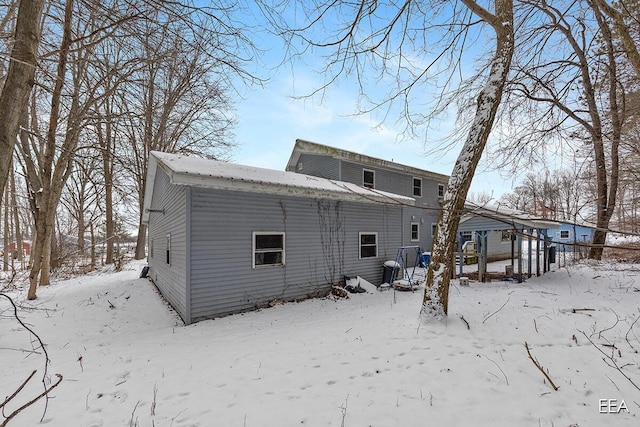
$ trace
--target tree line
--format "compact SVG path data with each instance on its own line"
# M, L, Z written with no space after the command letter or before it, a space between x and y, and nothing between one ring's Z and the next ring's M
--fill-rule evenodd
M114 263L114 244L125 229L137 228L136 259L145 257L145 230L141 217L149 152L153 150L192 154L214 158L225 158L233 146L232 129L234 123L231 101L232 81L250 81L256 78L245 70L245 64L253 54L254 47L241 22L236 20L238 6L224 2L202 6L190 2L117 0L50 0L22 1L14 0L0 4L0 28L1 38L0 77L2 85L0 116L0 186L2 194L4 248L21 249L23 240L31 240L29 299L35 298L37 286L49 284L51 270L60 263L58 247L65 240L73 241L76 253L91 252L91 266L96 264L95 242L104 242L104 263ZM4 250L4 269L12 256L20 257L23 251Z

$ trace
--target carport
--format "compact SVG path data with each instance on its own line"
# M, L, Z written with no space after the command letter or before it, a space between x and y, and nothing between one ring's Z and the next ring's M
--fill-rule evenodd
M465 207L465 212L460 221L458 232L459 252L462 253L463 233L475 235L478 260L478 281L485 282L487 278L487 261L489 250L488 236L492 233L506 233L511 236L511 264L513 271L517 260L517 282L523 282L522 242L527 238L527 277L532 277L532 255L534 250L536 255L536 276L541 275L540 254L542 250L542 274L546 273L550 267L550 241L549 230L558 228L558 224L550 220L537 218L529 214L499 206L491 205L478 206L468 203ZM462 259L459 265L459 274L463 277L463 264ZM534 239L536 243L534 249L533 245Z

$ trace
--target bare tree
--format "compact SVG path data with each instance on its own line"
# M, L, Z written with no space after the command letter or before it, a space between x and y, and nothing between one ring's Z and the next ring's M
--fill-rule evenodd
M14 41L9 66L0 95L0 195L4 190L8 176L19 129L20 118L27 107L29 96L33 87L38 48L41 34L40 23L45 0L31 0L29 1L21 1L18 7Z
M451 262L458 225L470 184L490 133L501 98L503 86L509 72L514 43L512 0L497 0L493 12L472 0L453 2L432 1L426 2L377 2L361 0L357 2L335 1L315 2L311 5L281 2L295 10L283 10L263 2L263 10L279 33L285 37L290 57L319 52L326 53L323 71L327 79L313 94L322 92L341 77L352 77L360 86L362 98L367 105L359 108L361 113L383 108L386 115L394 114L406 123L406 132L413 134L419 125L428 123L435 113L445 111L451 103L450 91L460 95L460 75L466 74L462 69L462 59L467 47L484 34L475 28L481 24L491 29L489 47L495 49L490 58L468 86L467 93L474 93L473 119L466 120L468 133L452 174L444 197L431 257L422 313L428 316L447 314ZM367 80L393 82L382 99L372 99L365 84ZM447 88L432 99L415 94L416 88L433 90L429 83ZM294 15L300 24L286 20ZM480 79L484 83L477 88ZM295 46L302 46L298 52Z
M516 135L506 140L502 147L508 158L507 162L517 167L533 157L558 156L567 151L572 156L586 153L593 166L595 177L596 193L594 206L597 212L596 225L590 257L600 258L610 219L616 207L619 173L619 149L622 127L626 117L624 78L619 67L620 57L617 53L608 23L601 12L585 1L571 3L570 7L556 7L544 1L521 0L519 14L528 17L521 27L514 68L515 72L508 86L508 109L503 117L509 118L508 124L521 130Z
M135 184L138 196L139 217L138 238L136 248L136 258L141 259L145 257L146 228L142 221L142 214L149 152L153 150L168 152L181 152L223 158L232 145L230 139L233 120L229 113L230 105L224 80L221 75L225 70L219 66L218 58L206 50L211 41L205 41L203 34L194 33L192 28L180 18L174 15L162 22L158 14L156 22L149 22L142 30L136 48L140 50L136 54L141 60L141 66L134 75L139 84L128 86L120 102L129 112L123 125L129 144L120 148L126 159L122 165L130 174Z

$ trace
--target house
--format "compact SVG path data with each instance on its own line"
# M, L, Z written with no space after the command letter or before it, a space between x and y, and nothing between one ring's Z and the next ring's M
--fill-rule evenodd
M425 250L430 250L440 210L440 204L443 197L449 176L428 171L357 153L304 140L297 139L285 170L302 174L349 182L361 186L405 196L415 199L415 205L402 207L402 246L419 246Z
M265 306L276 300L291 300L326 292L332 284L342 281L345 276L358 276L379 284L383 262L394 257L404 238L403 226L407 209L416 205L416 198L338 180L334 176L325 178L284 171L278 171L151 151L145 190L143 221L147 225L149 243L148 276L187 324L204 319L217 317Z
M567 252L586 253L588 246L592 239L596 226L592 226L583 224L582 225L565 221L557 221L558 228L550 232L549 236L554 244L558 249L558 251Z

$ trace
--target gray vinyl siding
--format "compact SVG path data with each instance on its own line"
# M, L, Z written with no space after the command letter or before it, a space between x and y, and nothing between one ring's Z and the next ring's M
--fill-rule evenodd
M308 175L321 177L334 180L342 180L340 176L340 160L334 158L330 156L322 155L301 154L299 158L298 164L296 164L294 172L300 173ZM301 164L302 169L298 168Z
M383 191L415 198L417 206L427 205L433 207L439 206L438 189L438 184L446 184L446 182L437 182L432 179L415 175L402 173L379 168L372 166L355 163L341 160L341 180L359 185L363 185L363 170L374 170L375 189ZM413 195L413 178L422 178L422 195L419 197Z
M187 281L187 276L185 256L187 247L186 234L186 187L170 184L168 175L158 167L150 210L164 210L164 213L156 212L150 212L149 231L149 276L163 295L185 321L188 319L187 292L185 285ZM166 237L168 233L171 237L170 252L170 264L166 264Z
M496 256L511 254L511 247L510 243L501 241L503 232L495 230L508 230L513 228L513 226L502 221L490 218L479 216L474 216L469 219L461 223L458 228L458 232L467 231L490 231L487 237L487 250L488 256Z
M359 275L376 284L380 282L383 260L394 258L396 249L401 243L401 207L388 206L236 192L230 192L201 188L192 188L191 245L191 316L193 321L230 314L264 306L270 301L278 299L287 300L304 297L328 288L330 283L342 280L344 275ZM285 232L285 265L252 268L252 232ZM378 232L378 257L359 260L359 231Z
M402 233L403 231L403 246L420 246L423 251L430 251L432 246L433 239L431 233L431 228L432 224L437 222L438 218L439 212L435 210L416 207L404 207ZM419 223L419 241L417 242L411 240L411 223Z

